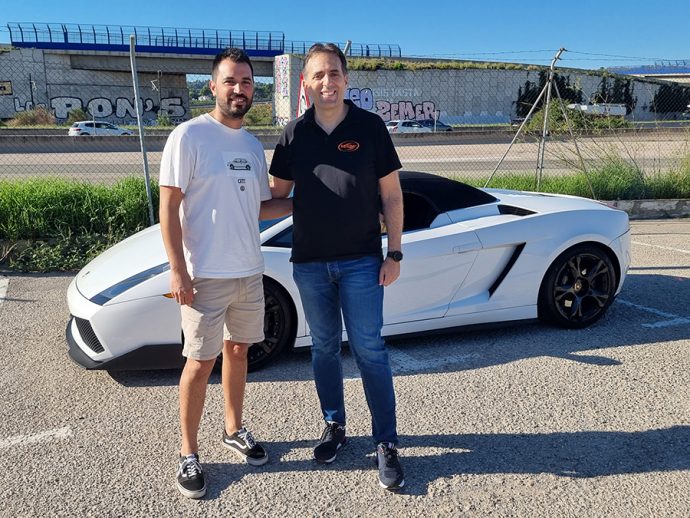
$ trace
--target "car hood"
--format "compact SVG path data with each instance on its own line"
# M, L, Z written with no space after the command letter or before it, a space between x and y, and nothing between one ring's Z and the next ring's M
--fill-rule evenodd
M155 225L137 233L108 249L85 266L76 276L76 287L82 295L89 299L106 289L125 279L149 269L168 262L160 231L160 225Z

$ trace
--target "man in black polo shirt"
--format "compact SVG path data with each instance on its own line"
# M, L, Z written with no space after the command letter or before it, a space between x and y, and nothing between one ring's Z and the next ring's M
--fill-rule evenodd
M287 196L294 186L292 263L294 279L298 287L313 341L312 360L316 387L326 425L314 454L318 462L329 463L335 460L338 449L345 444L345 413L341 359L342 313L351 349L361 372L366 397L372 417L373 438L376 443L380 485L388 489L400 489L405 483L396 448L398 442L393 382L388 355L381 333L383 322L383 288L396 280L400 274L402 220L402 197L398 175L401 165L382 119L344 100L348 82L346 58L335 44L314 44L305 56L303 70L306 91L314 104L303 116L287 124L275 151L269 172L274 176L273 197ZM388 255L383 261L379 212L384 214L388 235Z

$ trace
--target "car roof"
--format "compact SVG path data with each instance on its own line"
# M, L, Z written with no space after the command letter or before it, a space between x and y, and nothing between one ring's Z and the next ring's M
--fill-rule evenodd
M409 171L400 171L400 178L402 192L410 192L421 196L427 200L438 213L496 202L497 198L475 187L441 176L428 173Z

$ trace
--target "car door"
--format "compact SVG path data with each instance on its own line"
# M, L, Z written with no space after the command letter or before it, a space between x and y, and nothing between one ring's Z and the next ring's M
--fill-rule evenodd
M404 232L402 238L403 258L400 278L385 289L384 304L384 325L410 321L440 318L446 314L451 301L465 279L482 247L476 234L460 223L455 223L438 227ZM383 244L387 249L387 239L384 235Z

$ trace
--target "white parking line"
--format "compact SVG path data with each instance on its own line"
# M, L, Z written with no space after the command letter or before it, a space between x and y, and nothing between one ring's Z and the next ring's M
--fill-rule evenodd
M651 244L640 242L635 241L631 241L632 244L638 245L652 247L670 251L682 253L686 254L690 254L690 250L686 250L669 247L658 245Z
M685 317L665 312L652 308L640 305L618 298L616 301L633 308L653 314L660 317L668 319L650 324L641 324L642 327L651 328L660 328L677 326L690 325L690 318Z
M66 426L67 427L58 428L30 435L19 435L0 440L0 450L14 446L32 444L42 442L51 442L57 440L63 440L74 435L70 427Z
M6 298L7 290L9 282L9 278L7 277L0 277L0 306L2 306L2 304Z
M404 374L410 372L418 372L433 371L441 367L448 366L452 366L481 358L481 355L475 353L469 354L452 354L431 358L420 359L399 350L389 350L389 354L391 369L394 375ZM355 371L344 375L344 382L357 380L361 379L359 371Z

